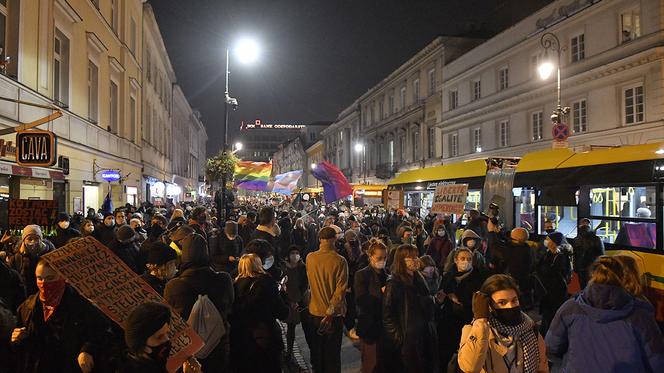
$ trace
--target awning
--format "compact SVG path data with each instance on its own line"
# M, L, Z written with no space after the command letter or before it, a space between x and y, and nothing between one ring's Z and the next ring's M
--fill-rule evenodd
M4 174L22 176L46 179L59 180L65 180L64 174L59 170L53 170L45 168L37 167L25 167L5 162L0 162L0 174Z
M387 189L387 185L373 184L352 184L353 191L361 190L370 191L381 191Z
M486 163L484 159L478 159L464 162L453 163L431 167L412 170L399 173L395 178L388 182L388 185L408 184L410 183L468 178L479 177L486 175Z

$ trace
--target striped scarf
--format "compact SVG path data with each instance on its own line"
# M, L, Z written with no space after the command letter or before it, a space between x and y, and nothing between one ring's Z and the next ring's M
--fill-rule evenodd
M539 357L538 338L535 332L533 322L527 316L523 315L523 321L519 324L515 326L511 326L503 324L492 315L489 318L489 322L492 328L502 335L518 339L523 349L524 361L524 373L536 373L539 363Z

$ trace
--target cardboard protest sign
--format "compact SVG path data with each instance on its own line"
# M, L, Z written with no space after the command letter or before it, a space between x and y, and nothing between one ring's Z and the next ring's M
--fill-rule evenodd
M404 203L403 192L402 190L383 190L383 203L386 209L398 209L403 208Z
M445 184L436 186L436 191L434 195L434 200L432 205L431 212L435 213L456 214L463 214L465 206L468 188L468 184Z
M56 222L58 211L58 203L54 200L38 200L16 199L10 199L8 209L8 224L11 229L20 229L27 225L34 224L44 227L48 227L53 226Z
M91 236L75 241L42 257L59 273L64 277L71 286L114 321L124 328L124 322L137 305L150 301L167 304L165 300L137 275L109 249ZM176 313L172 312L169 336L172 344L172 348L167 365L168 372L175 372L187 359L195 354L204 344L202 340L188 324Z

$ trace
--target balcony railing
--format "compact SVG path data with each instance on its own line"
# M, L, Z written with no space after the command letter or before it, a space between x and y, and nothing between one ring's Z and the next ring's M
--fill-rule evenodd
M377 178L384 179L391 179L395 175L399 168L399 164L397 163L383 163L377 165L375 174Z

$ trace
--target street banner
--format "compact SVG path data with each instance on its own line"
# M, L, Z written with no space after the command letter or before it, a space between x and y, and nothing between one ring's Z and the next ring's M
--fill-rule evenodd
M58 212L58 203L54 200L39 200L17 199L10 199L8 209L8 224L10 229L21 229L27 225L34 224L44 227L51 227L56 223Z
M87 237L73 242L42 257L50 264L52 268L65 278L70 285L117 324L124 328L124 322L135 308L141 304L149 301L167 304L165 300L147 283L136 274L108 248L92 237ZM172 343L172 347L167 365L168 371L172 373L178 370L187 359L192 356L205 344L196 333L174 310L171 314L169 337Z
M465 208L468 186L468 184L446 184L442 185L438 185L435 192L431 212L435 213L452 214L463 214Z
M400 209L404 207L404 195L402 190L383 190L383 203L386 210L392 209L396 210Z

